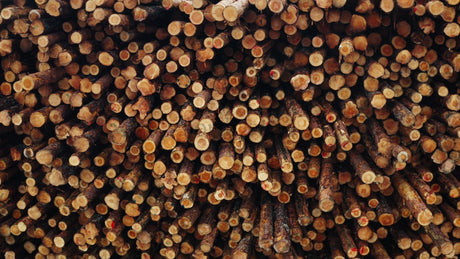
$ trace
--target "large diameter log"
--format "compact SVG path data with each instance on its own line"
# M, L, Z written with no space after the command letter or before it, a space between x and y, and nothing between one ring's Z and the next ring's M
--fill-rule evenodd
M50 144L44 148L37 152L36 157L37 162L41 163L39 164L47 165L51 164L51 163L55 157L61 150L62 146L61 142L57 141Z
M433 219L433 215L431 211L427 207L417 192L413 188L401 175L395 174L392 178L393 183L400 196L405 200L406 206L410 209L411 213L420 225L425 226L429 225Z
M431 224L424 227L425 232L430 236L434 243L440 250L442 254L447 255L451 254L452 253L454 248L452 242L450 241L448 236L440 230L440 228L433 224Z

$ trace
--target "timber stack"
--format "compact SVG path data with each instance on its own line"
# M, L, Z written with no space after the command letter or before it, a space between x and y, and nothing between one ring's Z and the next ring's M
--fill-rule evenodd
M4 258L105 258L123 256L130 258L364 258L456 258L460 253L460 29L460 0L454 0L57 0L6 0L0 2L0 51L2 72L0 83L0 252Z

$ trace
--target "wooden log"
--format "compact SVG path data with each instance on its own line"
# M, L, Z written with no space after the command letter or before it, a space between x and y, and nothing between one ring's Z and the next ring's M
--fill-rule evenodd
M352 8L343 0L312 1L248 0L209 2L198 0L164 0L161 8L149 0L34 1L15 0L2 3L0 7L1 38L0 51L4 82L0 84L0 133L3 137L0 143L0 232L5 242L0 245L5 257L94 257L129 256L178 258L211 256L227 258L331 256L335 258L366 256L388 258L453 256L457 252L459 183L456 168L459 164L459 94L455 87L459 69L457 0L418 2L401 0L373 2L361 0ZM315 37L305 37L302 31L318 31ZM395 17L395 3L401 9ZM411 229L399 227L408 222Z
M407 178L411 184L422 196L425 200L427 204L431 205L435 203L436 201L436 196L432 191L429 185L428 185L414 172L408 172L407 177Z
M124 120L116 130L109 135L109 140L112 144L116 144L120 145L125 143L127 140L129 135L134 129L136 125L134 119L129 118L129 119Z
M357 174L364 183L369 184L375 181L375 173L370 167L360 154L357 153L352 151L350 154L350 161L355 170Z
M419 224L423 226L426 226L430 224L433 218L431 211L427 208L425 204L418 194L408 182L399 175L393 175L392 180L399 194L404 200L408 208L410 209L411 213L416 219Z
M323 162L321 166L320 187L319 192L319 207L322 211L327 212L331 211L334 207L333 190L333 174L332 169L333 166L331 161L329 160L323 160Z
M342 225L339 225L336 227L337 231L337 235L339 236L342 246L343 250L349 258L350 257L356 257L358 254L358 250L354 242L350 232L350 229Z
M258 244L261 248L266 250L271 248L274 242L273 231L273 208L272 199L266 194L262 194L262 200L263 202L260 211L259 235Z
M309 124L309 120L305 112L295 100L296 99L290 98L286 98L286 107L288 110L293 120L294 127L298 129L299 130L304 130L308 128Z
M424 231L430 236L437 248L438 247L439 248L441 253L445 255L451 254L453 250L453 245L451 241L449 240L448 236L443 233L436 225L432 224L429 225L424 227Z
M399 102L395 102L395 104L393 110L395 117L403 126L407 127L411 127L415 122L415 118L411 111L406 107L400 103Z
M232 253L232 258L244 259L249 257L251 252L251 249L252 235L248 234L246 234L241 240L235 248Z

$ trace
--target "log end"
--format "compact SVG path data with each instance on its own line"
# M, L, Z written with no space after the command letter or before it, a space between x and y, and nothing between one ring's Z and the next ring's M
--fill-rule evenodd
M355 246L354 248L350 248L347 252L348 259L349 258L355 258L358 254L358 250Z
M123 132L119 131L116 130L109 135L109 139L112 144L121 145L125 143L127 139L127 137Z
M440 249L442 254L444 255L448 255L452 253L454 249L454 247L452 243L453 242L446 242L441 245L441 249Z
M24 76L21 81L21 83L23 90L28 91L30 91L34 89L35 87L35 82L33 78L34 77L28 76Z
M432 221L433 220L433 216L432 212L428 209L424 209L426 210L422 210L417 216L417 221L420 225L424 226L428 226Z
M369 184L373 183L376 177L375 173L372 171L366 171L362 174L361 179L365 184Z
M274 13L277 14L281 13L283 11L284 7L283 1L279 0L271 0L270 2L269 0L268 6L269 10Z
M295 128L297 128L299 130L306 130L308 128L309 124L308 118L306 117L297 117L296 119L295 117L294 124Z
M45 11L50 15L56 17L60 16L61 14L61 4L59 1L53 0L49 0L51 1L48 1L45 7Z
M120 16L121 15L116 14L112 14L112 16L111 14L108 20L109 24L113 26L120 25L120 24L122 20Z
M249 256L246 252L237 250L238 251L236 251L232 254L232 258L235 259L247 259Z
M172 137L164 137L161 142L161 146L162 146L164 150L172 150L176 145L176 140Z
M332 210L334 207L334 201L331 199L325 199L327 200L322 200L319 204L319 208L324 212L328 212L332 211Z
M223 12L223 16L226 21L231 22L235 22L238 18L238 10L233 6L229 6L225 8L224 8Z
M231 157L222 157L218 159L219 166L223 169L228 170L232 168L234 164L234 159Z
M274 243L273 247L276 252L279 253L283 254L288 252L290 250L291 244L289 240L283 239L285 240L280 240Z
M53 155L50 151L46 150L42 150L38 151L35 158L36 158L37 162L38 162L43 165L50 165L53 160Z
M223 21L224 19L223 13L224 7L225 6L219 5L213 5L211 10L211 14L213 18L217 21Z
M384 213L386 214L381 214L378 219L382 226L389 226L393 225L395 221L394 219L394 215L392 214Z
M405 9L407 9L413 7L414 3L414 0L398 0L396 1L399 7Z
M203 23L204 19L204 15L202 11L200 10L195 10L190 13L189 18L192 24L197 25L199 25Z
M304 74L298 74L300 75L296 75L291 78L290 82L294 89L294 90L298 91L307 89L308 86L310 82L310 78L308 75Z
M111 66L113 64L114 60L113 56L106 52L103 52L99 54L98 59L101 64L105 66Z
M73 146L77 152L86 152L90 147L90 142L87 138L83 137L79 137L75 139L73 143Z

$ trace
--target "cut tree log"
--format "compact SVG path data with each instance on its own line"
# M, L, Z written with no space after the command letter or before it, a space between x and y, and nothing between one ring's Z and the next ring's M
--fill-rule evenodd
M0 67L3 75L0 86L0 257L11 258L124 257L157 258L317 258L373 257L380 258L453 258L460 254L459 174L460 156L460 95L458 80L460 68L458 0L408 0L356 1L356 5L343 0L223 0L214 2L202 0L70 0L9 0L0 2Z

